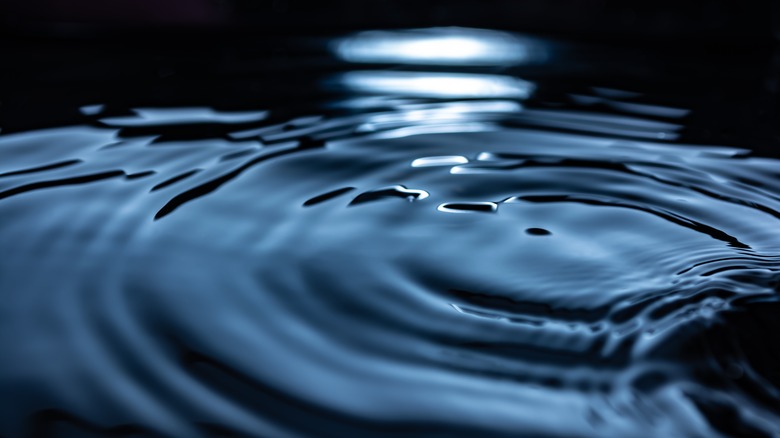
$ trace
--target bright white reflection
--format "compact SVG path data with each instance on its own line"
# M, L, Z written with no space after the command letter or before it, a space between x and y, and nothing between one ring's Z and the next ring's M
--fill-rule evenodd
M409 137L418 135L431 134L459 133L474 132L486 132L496 130L495 125L477 122L478 123L463 123L441 124L413 126L403 128L399 128L377 133L372 137L384 139Z
M346 61L360 63L399 63L433 65L509 65L525 63L539 55L528 40L506 32L461 28L432 28L428 29L393 31L372 31L362 32L336 42L333 48L337 55Z
M450 166L460 164L464 164L468 163L468 158L461 156L435 156L431 157L425 157L414 160L411 165L413 167L427 167Z
M454 73L405 72L395 71L354 71L343 74L339 80L341 84L354 91L367 93L390 94L419 97L450 98L507 98L524 99L529 97L534 88L533 83L509 76L477 74Z
M381 138L393 138L430 133L471 132L492 130L496 127L491 122L509 113L519 113L523 107L517 102L506 100L474 100L472 101L398 105L395 112L379 113L368 116L363 123L356 128L357 132L366 133L370 132L375 133ZM419 164L426 161L423 160L415 162Z
M402 105L397 107L397 112L389 113L382 113L371 115L367 118L366 123L384 126L408 126L412 124L419 124L478 120L487 120L495 118L501 114L516 113L522 111L522 106L518 103L511 101L490 100L484 101L447 102L434 105Z

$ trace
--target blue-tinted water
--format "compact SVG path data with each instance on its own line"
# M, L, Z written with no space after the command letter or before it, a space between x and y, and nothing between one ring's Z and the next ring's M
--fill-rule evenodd
M394 34L375 31L330 44L334 55L356 64L317 74L316 88L332 93L313 110L270 101L228 110L212 106L164 105L145 95L155 105L129 107L103 100L80 108L79 121L0 134L0 294L0 436L390 436L699 436L780 434L780 361L777 342L780 268L780 162L740 147L681 143L690 110L656 103L640 91L587 86L569 94L568 106L541 105L540 84L504 67L542 61L545 55L530 42L508 34L457 30ZM487 72L464 69L462 64L500 66Z

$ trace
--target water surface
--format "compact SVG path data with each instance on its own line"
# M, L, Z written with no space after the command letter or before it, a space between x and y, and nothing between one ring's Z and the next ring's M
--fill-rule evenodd
M0 136L0 245L5 254L0 265L0 436L476 436L770 436L780 434L780 361L776 339L780 258L780 160L752 150L755 142L704 143L694 124L701 97L683 87L654 95L652 82L606 69L560 73L567 52L555 44L507 33L455 28L404 32L373 31L326 40L317 56L331 60L293 75L311 56L294 61L271 57L253 83L266 97L249 103L219 79L184 69L182 82L132 80L134 97L114 89L101 99L68 98L60 88L45 91L63 101L59 122L48 121L53 109L34 120L17 118ZM242 58L229 57L230 74L241 80ZM193 83L211 85L192 98ZM215 99L219 89L236 100Z

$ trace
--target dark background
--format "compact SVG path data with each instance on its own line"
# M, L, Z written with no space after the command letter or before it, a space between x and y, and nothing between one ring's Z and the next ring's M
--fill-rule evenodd
M3 134L84 122L78 106L105 102L119 111L138 106L177 106L200 105L239 109L293 107L317 113L319 103L335 98L319 86L321 79L331 73L354 68L334 58L327 48L328 39L365 29L457 26L513 30L532 36L553 54L546 63L510 72L539 84L535 105L565 105L567 93L584 92L591 86L640 89L650 97L646 103L692 109L681 142L729 145L748 148L770 156L780 155L780 1L762 0L751 1L493 0L348 0L326 1L294 0L36 0L20 1L0 0L0 50L3 54L3 67L0 71L0 126ZM594 107L587 110L605 111L609 108Z
M738 1L716 0L675 1L573 0L430 0L346 0L324 1L298 0L37 0L18 1L5 0L0 3L3 30L12 33L70 35L100 29L114 31L168 30L185 28L201 30L262 33L316 33L325 31L376 28L440 26L452 25L506 29L589 38L634 38L704 40L734 43L763 41L780 36L780 5L770 0Z

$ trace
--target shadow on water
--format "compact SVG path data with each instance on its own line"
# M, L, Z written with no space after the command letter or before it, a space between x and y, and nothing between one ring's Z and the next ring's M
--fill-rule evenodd
M53 62L51 77L34 58L55 49L29 42L8 43L14 72L30 71L7 95L0 144L0 244L8 254L0 265L0 388L0 434L7 436L295 436L379 436L405 434L424 436L699 436L780 434L780 381L776 343L780 257L780 167L771 128L759 120L744 126L728 120L732 113L763 106L743 96L770 68L756 61L734 65L729 57L698 58L692 72L687 53L659 53L634 65L631 50L568 43L489 30L438 28L406 31L380 31L221 50L207 45L203 55L117 50L106 64L91 57L98 48L71 48L67 56L86 65ZM719 89L721 116L710 118L712 89Z

